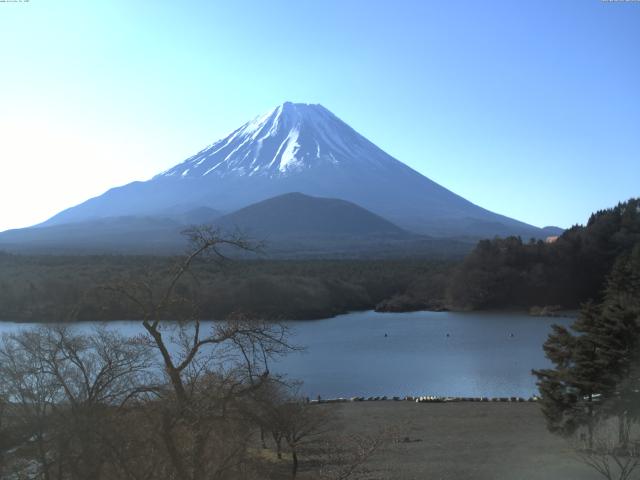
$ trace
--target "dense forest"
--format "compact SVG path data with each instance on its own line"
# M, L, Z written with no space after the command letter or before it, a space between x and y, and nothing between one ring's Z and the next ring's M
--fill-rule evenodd
M199 259L193 266L189 277L182 279L179 288L190 301L198 304L200 318L224 318L235 312L270 319L303 319L322 318L353 310L373 309L377 306L381 309L427 308L442 302L447 278L454 264L450 261L432 260L288 260L284 261L240 260L215 261ZM17 321L62 321L139 319L140 314L135 305L123 298L112 294L113 286L123 286L134 289L145 285L155 291L164 287L166 277L180 259L176 257L103 255L99 256L35 256L0 254L0 319ZM174 310L166 314L181 317L181 306L174 306Z
M593 213L586 226L573 226L552 242L534 241L525 242L518 237L498 238L480 241L471 254L467 256L455 272L448 287L448 301L454 308L469 309L485 309L511 307L560 306L564 308L575 308L587 300L600 301L604 291L605 281L617 258L630 252L640 241L640 199L632 199L615 207Z

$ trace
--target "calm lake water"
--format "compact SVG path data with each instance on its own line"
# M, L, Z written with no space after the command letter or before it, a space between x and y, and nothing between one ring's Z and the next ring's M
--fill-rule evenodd
M325 398L359 396L430 395L453 396L517 396L528 397L536 393L535 381L530 373L531 369L549 366L541 347L553 323L568 325L573 319L533 317L520 313L481 313L437 312L381 313L369 311L346 314L323 320L287 322L294 334L293 342L307 347L304 352L292 354L277 362L271 370L303 381L302 393L312 397L321 396ZM108 324L126 334L140 333L142 329L137 322L119 322ZM30 326L30 324L0 323L0 333L12 331ZM81 323L79 328L88 329L93 323Z

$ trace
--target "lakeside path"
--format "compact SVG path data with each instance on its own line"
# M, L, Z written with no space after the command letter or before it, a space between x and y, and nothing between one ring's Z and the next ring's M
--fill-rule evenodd
M319 407L332 409L337 416L338 423L344 425L344 433L374 433L382 428L397 426L401 437L408 437L410 442L397 444L377 453L370 461L371 479L389 480L595 480L601 477L578 461L565 441L547 432L539 404L533 403L495 403L491 402L427 403L381 401L332 404Z

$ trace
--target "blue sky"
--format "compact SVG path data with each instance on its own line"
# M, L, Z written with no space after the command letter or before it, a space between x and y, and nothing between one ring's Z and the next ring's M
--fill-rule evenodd
M181 161L253 117L285 101L321 103L390 154L444 186L486 208L539 226L551 224L563 226L585 222L590 212L640 194L640 2L609 2L597 0L475 1L228 1L32 0L25 3L0 3L0 65L3 73L0 88L0 230L33 224L111 187L149 177Z

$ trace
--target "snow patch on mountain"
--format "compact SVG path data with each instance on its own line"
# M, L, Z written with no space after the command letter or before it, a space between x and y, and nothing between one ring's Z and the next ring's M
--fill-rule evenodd
M264 114L256 117L231 133L225 138L215 142L180 164L162 173L158 177L171 177L192 178L214 175L222 177L231 176L261 176L272 177L285 176L307 169L333 168L346 163L358 168L381 169L400 162L387 155L322 106L315 104L297 104L286 102Z

